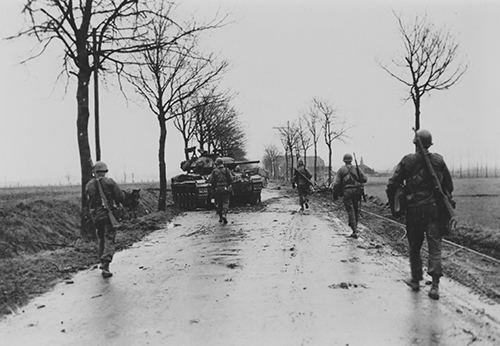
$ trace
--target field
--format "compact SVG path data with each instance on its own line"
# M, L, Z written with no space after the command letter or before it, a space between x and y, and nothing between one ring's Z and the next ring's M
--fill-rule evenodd
M79 238L80 210L80 186L52 186L44 187L0 188L0 316L15 310L16 306L25 302L34 295L45 292L59 280L69 277L73 272L91 267L98 262L95 243L82 242ZM151 185L137 184L135 185L120 185L124 189L141 188L141 197L137 211L137 218L125 217L122 221L122 226L117 234L116 243L117 250L123 249L141 239L145 235L161 227L177 213L176 209L168 208L167 212L155 212L158 195L158 189Z
M500 178L465 178L459 179L455 178L453 181L455 190L453 194L455 200L457 204L456 208L457 216L460 225L472 227L480 227L492 230L498 230L500 226ZM366 189L368 195L375 196L384 202L388 202L385 191L388 177L370 177Z

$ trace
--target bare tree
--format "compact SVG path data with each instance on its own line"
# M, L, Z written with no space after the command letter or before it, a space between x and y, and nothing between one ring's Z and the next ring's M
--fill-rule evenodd
M271 175L275 180L277 177L277 169L278 161L280 154L279 150L278 149L275 145L266 145L264 148L264 159L263 159L265 167L271 171Z
M185 159L189 161L189 156L187 151L190 142L194 136L195 130L196 120L194 112L194 107L191 103L195 102L197 96L195 94L194 97L187 98L179 101L179 102L174 112L177 116L173 119L174 126L181 134L184 144Z
M321 129L319 124L320 120L319 118L318 111L315 107L313 102L307 114L303 116L304 121L305 120L308 130L311 135L311 139L313 147L314 155L314 179L317 180L317 146L319 139L321 135Z
M136 69L127 72L127 78L147 103L150 109L156 116L160 130L158 155L160 190L158 204L158 210L162 211L166 209L167 179L165 153L165 146L167 134L166 122L177 117L176 107L181 101L189 98L199 90L218 77L227 67L227 62L217 63L212 55L204 56L197 51L197 38L195 34L200 30L194 31L189 35L185 35L182 40L178 39L175 45L166 45L162 43L170 37L179 37L179 31L184 32L182 28L172 23L166 14L157 18L148 24L151 36L146 38L152 48L137 57ZM171 9L160 7L158 13L167 13ZM191 23L190 27L201 27ZM205 27L205 29L215 27Z
M99 1L85 0L76 1L70 0L26 0L22 11L28 18L27 27L11 38L26 37L35 38L38 42L37 51L27 58L23 63L42 55L52 43L59 42L64 51L62 62L62 68L58 78L64 76L69 79L73 75L77 80L76 98L77 102L77 139L79 151L81 172L82 204L82 210L86 210L87 202L84 191L86 183L92 178L92 164L88 133L89 109L89 83L92 71L99 69L104 72L120 73L127 62L130 54L150 50L151 46L142 39L147 33L147 25L152 18L162 15L156 13L149 8L150 2L145 0L103 0ZM180 37L188 34L194 28L190 28L186 31L180 31L177 37L170 37L159 44L163 46L174 44ZM82 223L81 236L86 239L92 238L94 233L90 231L82 212ZM92 54L92 35L95 31L97 53L92 64L90 60Z
M293 123L287 122L287 126L280 127L276 127L280 134L281 141L285 149L286 176L285 177L288 182L288 176L293 177L294 161L294 150L297 148L299 140L298 131L298 126ZM288 164L288 153L290 156L290 167Z
M459 45L455 41L450 32L444 29L436 29L433 24L429 22L426 16L416 16L412 25L405 25L401 17L395 14L405 50L402 57L393 59L393 67L389 68L381 63L381 67L391 76L409 88L409 95L405 100L412 99L415 110L415 128L420 129L421 100L424 95L434 90L445 90L457 83L467 69L467 65L456 63Z
M209 153L216 153L220 155L231 156L237 159L244 159L246 153L245 148L245 135L239 120L237 111L230 103L232 98L228 92L219 92L214 88L198 99L197 103L194 107L194 118L195 123L194 136L197 139L200 149Z
M334 141L339 140L345 140L347 130L343 121L342 121L336 116L336 112L334 108L328 102L320 100L315 98L313 101L314 106L322 118L322 126L325 144L327 145L328 151L328 185L331 185L332 181L332 145Z
M307 151L313 144L311 140L311 138L308 131L307 130L303 125L302 119L299 119L298 126L298 131L299 143L301 150L302 148L304 165L307 166Z

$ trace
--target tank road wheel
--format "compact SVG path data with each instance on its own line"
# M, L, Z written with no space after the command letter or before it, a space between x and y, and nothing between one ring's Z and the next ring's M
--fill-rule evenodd
M260 203L261 201L261 192L257 192L259 193L253 193L251 197L251 205L255 205Z

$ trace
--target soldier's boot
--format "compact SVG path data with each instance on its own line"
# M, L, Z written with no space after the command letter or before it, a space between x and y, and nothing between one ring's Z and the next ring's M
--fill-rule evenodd
M439 298L439 277L433 277L432 282L431 289L429 290L428 295L431 299L438 300Z
M101 273L101 274L103 278L108 278L112 276L113 274L110 272L109 267L109 262L107 261L103 261L101 265L102 272Z
M308 199L306 199L305 202L305 208L308 209L309 207L308 203Z
M351 227L352 229L352 233L349 237L356 239L358 238L358 234L357 227Z
M418 280L411 278L406 280L405 279L405 283L412 289L412 291L416 292L420 290L420 285L419 280Z
M225 226L228 222L227 218L227 214L223 213L222 212L221 217L222 221Z

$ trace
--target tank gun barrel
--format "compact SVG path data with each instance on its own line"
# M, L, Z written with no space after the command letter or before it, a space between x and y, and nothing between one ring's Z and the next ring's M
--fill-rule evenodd
M252 161L235 161L230 163L224 164L229 168L233 168L237 166L237 165L252 164L256 164L260 163L260 160L256 160Z

